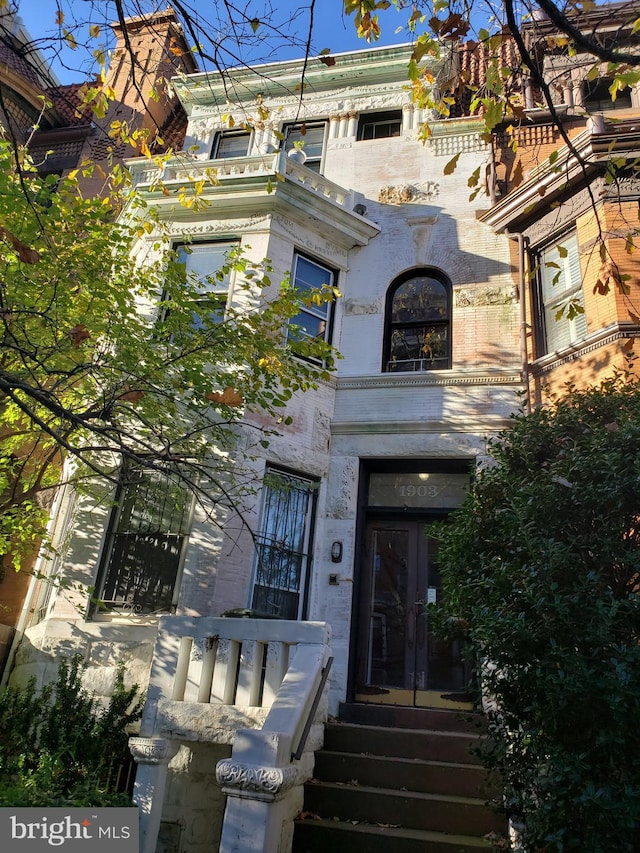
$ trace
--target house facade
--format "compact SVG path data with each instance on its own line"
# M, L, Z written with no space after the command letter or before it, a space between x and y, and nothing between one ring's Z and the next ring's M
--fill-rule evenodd
M299 289L329 285L342 293L335 303L300 309L297 334L325 337L343 355L330 379L291 400L277 425L248 410L239 438L238 465L248 466L258 488L239 511L193 505L185 494L142 473L127 489L78 500L70 489L60 490L51 523L55 555L41 558L40 573L66 583L33 583L24 608L11 663L14 683L52 678L58 656L79 653L88 663L87 686L108 695L119 661L150 695L138 745L139 777L156 806L148 849L179 849L203 852L221 839L223 795L242 787L239 809L266 808L266 788L247 780L274 745L243 734L252 763L242 762L235 730L250 731L267 723L256 709L270 690L270 674L297 659L300 681L317 666L328 678L328 709L335 715L343 702L452 709L466 706L467 672L456 647L432 638L423 605L439 600L437 544L427 528L461 503L475 468L488 457L488 443L520 406L521 392L532 407L569 380L587 383L626 363L640 315L632 306L638 279L627 238L637 222L638 89L631 89L617 105L590 83L585 57L568 57L533 29L524 31L557 106L552 110L529 81L522 79L523 122L500 125L488 142L479 119L458 108L448 120L424 113L412 103L405 81L411 46L384 48L334 56L335 63L294 61L228 71L224 81L206 74L182 75L173 85L187 120L184 145L158 172L147 160L129 161L134 184L165 224L191 273L214 274L230 249L239 246L253 259L270 258L278 281L288 275ZM469 51L449 49L430 68L434 79L447 79L469 59ZM233 275L205 294L222 314L241 294ZM235 677L232 702L215 674L221 658ZM470 196L469 175L487 174L487 193ZM153 233L135 249L140 256L158 257ZM250 440L258 428L276 429L265 449ZM187 208L177 200L198 185L200 203ZM274 766L286 777L290 767L277 748ZM275 664L266 649L273 640L282 652ZM276 712L289 719L292 707L273 701ZM432 129L426 143L418 138L425 119ZM225 710L210 712L213 695ZM559 135L558 116L571 144ZM456 169L444 168L459 153Z
M425 532L428 522L443 518L463 499L475 466L486 456L489 437L507 425L522 386L519 303L508 240L478 219L482 201L469 202L468 175L488 163L489 147L481 138L478 118L434 120L431 140L424 145L417 137L425 116L412 105L405 84L410 46L339 55L332 67L318 61L307 67L304 94L296 90L304 63L288 62L229 72L227 85L206 75L185 76L173 84L189 120L184 147L164 167L162 192L147 161L130 162L134 183L168 226L176 245L189 244L184 263L195 273L214 272L229 249L239 244L253 259L270 258L277 278L289 275L298 288L333 285L342 295L334 304L303 310L296 322L306 335L324 335L343 356L330 380L292 399L268 446L251 463L260 488L241 516L228 509L216 516L171 492L159 503L157 485L142 475L129 491L78 501L69 489L60 493L52 533L58 554L38 567L46 575L65 578L65 585L34 584L13 658L13 682L49 679L61 654L80 653L88 663L87 684L99 693L108 692L118 662L125 660L129 677L147 685L161 613L204 619L239 610L290 622L325 624L331 635L330 713L344 700L424 706L465 707L467 674L455 648L433 642L422 606L439 598L436 541ZM185 735L191 771L188 800L195 809L203 808L212 775L197 771L201 746ZM172 776L164 818L168 834L186 807L183 776ZM187 209L176 201L180 188L191 188L207 170L215 170L216 180L204 183L199 204ZM222 282L214 297L223 307L234 299L234 279ZM246 413L247 427L270 427L258 411ZM461 150L457 170L445 176L442 167ZM137 249L153 256L153 235ZM194 795L193 773L201 775L202 795ZM439 60L443 67L458 59L449 53ZM233 732L215 737L228 745Z

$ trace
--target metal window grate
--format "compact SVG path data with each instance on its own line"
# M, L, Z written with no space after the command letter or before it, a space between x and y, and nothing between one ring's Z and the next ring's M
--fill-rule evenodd
M303 593L310 556L311 534L311 519L315 484L311 481L284 474L271 474L265 487L261 533L257 540L257 556L252 608L262 613L288 619L299 618Z
M186 488L160 471L136 471L123 487L110 537L99 590L100 608L124 614L147 614L172 610L181 556L189 525L190 505Z

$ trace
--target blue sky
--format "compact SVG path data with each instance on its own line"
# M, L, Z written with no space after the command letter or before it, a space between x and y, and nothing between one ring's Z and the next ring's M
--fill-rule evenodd
M18 11L31 35L46 50L47 58L62 83L81 81L92 69L91 57L80 46L76 51L64 50L61 59L51 45L50 38L59 36L59 28L55 22L58 5L63 10L66 25L71 29L72 21L86 21L91 9L92 20L101 22L104 32L108 23L116 18L112 3L99 0L17 0ZM366 48L366 42L357 38L352 19L342 17L343 0L317 0L313 27L312 54L327 48L334 52ZM268 5L274 6L277 15L284 19L292 10L298 13L296 23L298 36L305 39L308 26L308 3L303 0L255 0L252 5L258 15ZM407 12L399 13L391 9L382 13L383 33L378 45L402 43L408 40L406 31L401 34L394 31L407 19ZM302 55L301 48L274 47L270 40L264 45L272 48L269 54L248 56L249 61L271 61L294 58ZM218 0L184 0L183 5L192 8L206 19L211 21L211 11ZM74 33L79 45L88 34L88 26L82 26ZM138 0L146 9L154 7L152 0ZM157 2L157 8L163 8L172 2Z

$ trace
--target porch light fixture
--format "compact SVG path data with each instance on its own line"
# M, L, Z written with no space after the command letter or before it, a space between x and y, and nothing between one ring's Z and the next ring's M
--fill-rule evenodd
M342 559L343 547L342 542L337 540L332 543L331 550L331 561L334 563L340 563Z

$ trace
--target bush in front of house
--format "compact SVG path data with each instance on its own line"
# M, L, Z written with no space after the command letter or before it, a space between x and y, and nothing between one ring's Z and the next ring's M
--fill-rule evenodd
M640 389L637 379L622 374L586 391L569 388L563 398L528 415L518 415L492 448L495 464L481 471L465 503L439 531L441 568L449 619L464 627L480 671L483 690L494 704L488 715L490 738L484 761L503 775L505 803L513 818L522 822L525 851L636 852L640 830Z
M118 668L113 692L105 708L82 687L81 679L84 667L78 657L60 662L56 681L37 692L34 679L23 689L8 687L0 691L0 806L99 806L132 805L130 795L118 789L117 768L129 762L127 728L140 718L143 702L138 695L138 686L124 687L124 666Z

